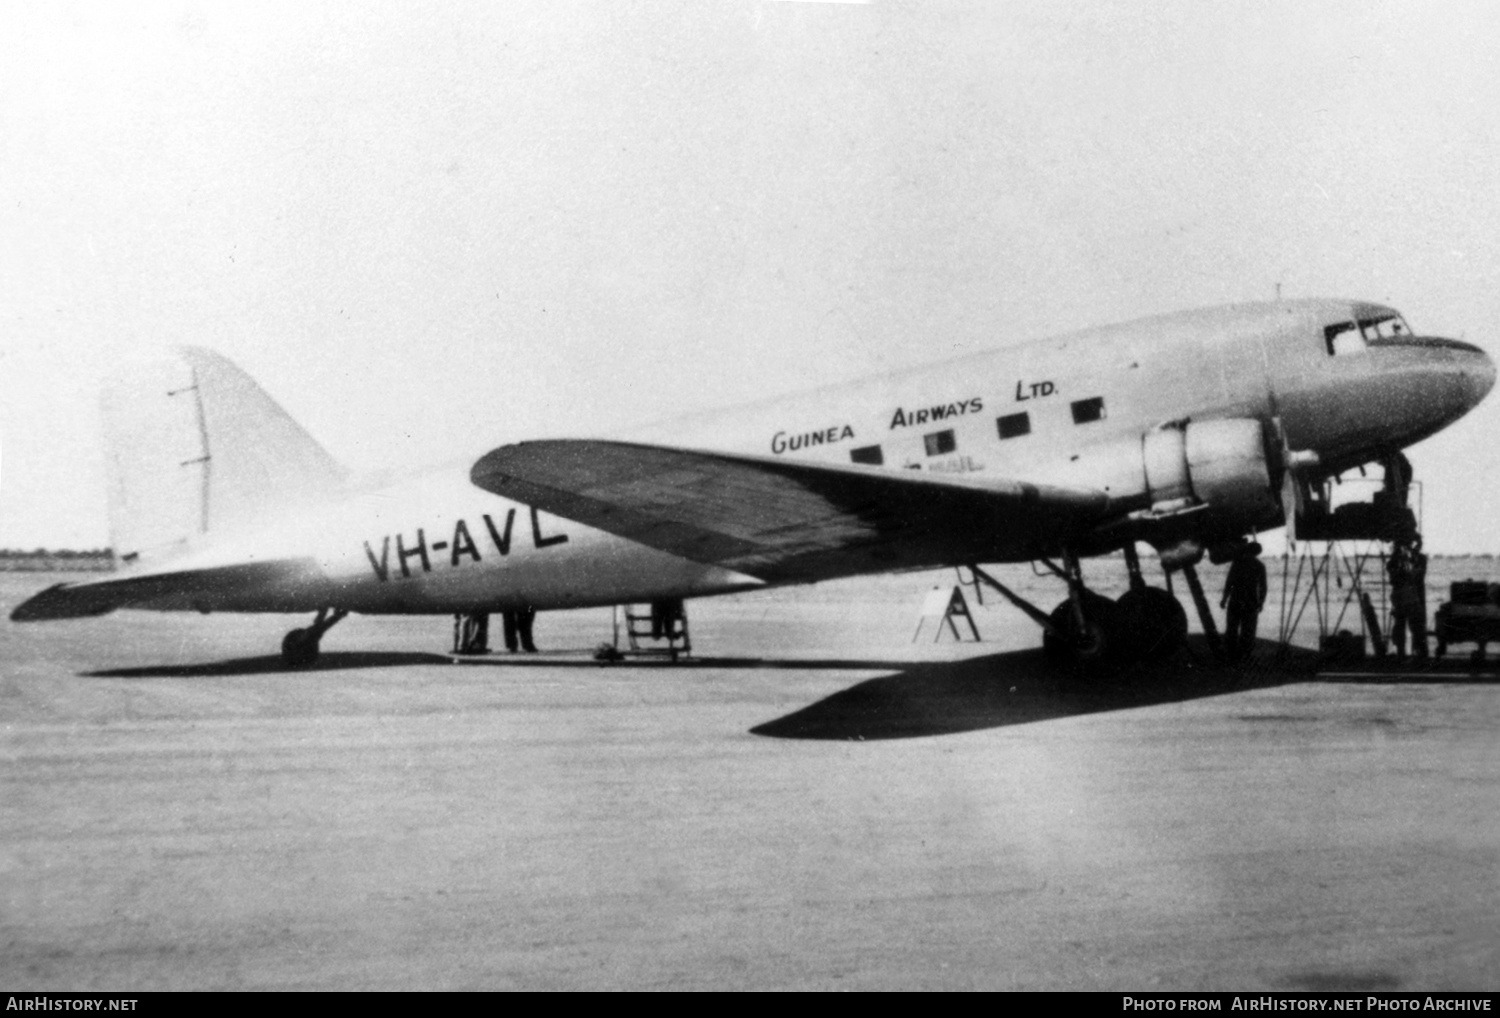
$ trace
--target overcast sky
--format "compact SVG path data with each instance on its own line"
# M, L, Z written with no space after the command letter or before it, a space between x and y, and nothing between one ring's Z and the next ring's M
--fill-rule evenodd
M865 5L793 3L295 4L37 4L0 7L0 547L100 546L108 543L95 391L102 371L142 347L181 343L210 346L238 362L340 459L356 469L402 469L471 456L513 439L587 434L1141 315L1283 294L1366 298L1400 307L1418 331L1465 338L1500 354L1500 8L1488 3ZM1411 454L1425 489L1430 548L1500 552L1500 395Z

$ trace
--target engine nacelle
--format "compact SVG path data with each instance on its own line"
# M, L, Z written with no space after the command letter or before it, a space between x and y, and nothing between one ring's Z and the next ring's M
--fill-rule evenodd
M1251 418L1188 423L1184 430L1186 470L1193 496L1215 509L1234 516L1256 521L1275 516L1279 509L1278 494L1272 483L1264 430L1260 422Z
M1216 517L1247 526L1274 520L1279 510L1278 494L1273 484L1265 433L1259 420L1240 418L1194 422L1155 429L1137 438L1100 445L1081 453L1055 481L1105 490L1117 506L1164 513L1206 504Z

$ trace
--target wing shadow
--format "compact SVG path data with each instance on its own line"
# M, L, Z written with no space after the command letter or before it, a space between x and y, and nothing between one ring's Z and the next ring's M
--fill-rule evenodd
M1294 654L1271 665L1274 646L1262 641L1256 664L1233 670L1213 665L1205 645L1195 638L1187 652L1165 662L1136 666L1112 675L1084 678L1051 664L1040 650L1012 651L953 662L905 664L893 675L867 680L813 704L751 729L752 734L789 739L871 740L952 734L1196 699L1302 681L1311 670L1311 655Z

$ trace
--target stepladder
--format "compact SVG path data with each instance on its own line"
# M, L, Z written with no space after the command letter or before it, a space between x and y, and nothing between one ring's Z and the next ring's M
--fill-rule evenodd
M690 631L684 602L678 598L643 604L615 605L613 651L618 657L663 655L675 661L680 657L691 655Z

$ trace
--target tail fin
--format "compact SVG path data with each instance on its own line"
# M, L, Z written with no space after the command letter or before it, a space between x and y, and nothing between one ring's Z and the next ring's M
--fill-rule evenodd
M117 557L125 564L161 562L212 534L237 529L277 511L325 498L340 488L346 471L246 374L221 355L200 348L181 348L168 356L130 366L106 385L101 400L105 434L111 539Z

